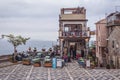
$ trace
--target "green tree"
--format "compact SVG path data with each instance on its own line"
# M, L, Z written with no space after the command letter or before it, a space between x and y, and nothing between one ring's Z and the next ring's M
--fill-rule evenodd
M8 42L12 44L14 48L14 55L17 55L16 54L17 48L16 50L17 46L24 44L25 45L28 39L29 40L31 38L23 38L23 37L19 35L20 36L15 36L11 34L9 35L2 35L3 38L6 37L8 38ZM15 60L15 56L14 57Z

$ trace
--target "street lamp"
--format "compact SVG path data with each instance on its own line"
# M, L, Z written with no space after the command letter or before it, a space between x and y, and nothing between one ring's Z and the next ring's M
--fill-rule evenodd
M61 51L60 49L61 55L62 57L63 49L63 43L64 39L60 39L60 43Z

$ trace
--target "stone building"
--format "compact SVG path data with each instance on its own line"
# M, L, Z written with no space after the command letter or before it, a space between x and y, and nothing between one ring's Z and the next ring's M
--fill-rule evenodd
M59 16L59 39L61 54L62 57L63 53L66 54L70 53L72 56L71 51L74 47L76 53L78 53L82 50L87 52L88 48L88 43L90 38L90 34L89 34L90 32L88 27L87 26L87 22L88 20L86 18L86 9L83 7L80 7L76 8L62 8L61 10L61 14Z
M105 66L107 62L106 58L107 56L105 49L107 45L107 40L106 42L107 36L107 32L106 23L106 19L103 19L101 20L94 24L96 24L96 54L98 65L103 64L101 65Z
M111 68L114 64L115 68L120 68L120 12L113 12L115 13L110 13L112 14L108 15L106 19L107 19L107 34L108 32L107 37L107 45L109 57L109 63L111 66Z

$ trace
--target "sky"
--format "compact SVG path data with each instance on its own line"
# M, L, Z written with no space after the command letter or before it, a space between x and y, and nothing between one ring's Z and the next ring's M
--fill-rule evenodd
M0 35L5 34L9 34L20 35L24 37L29 37L34 40L52 41L56 41L58 38L59 20L60 9L63 8L68 8L81 7L85 7L87 12L86 13L88 14L86 14L88 21L87 26L90 27L91 30L95 30L95 23L109 14L116 11L116 9L120 11L120 0L0 0ZM114 6L119 6L117 7Z

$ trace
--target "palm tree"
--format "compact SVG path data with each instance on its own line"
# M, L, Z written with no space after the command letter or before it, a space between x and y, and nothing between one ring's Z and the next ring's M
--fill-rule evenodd
M11 34L9 35L2 35L3 38L6 37L8 38L8 42L12 44L14 48L14 61L15 59L16 54L17 48L16 50L17 46L24 44L25 45L27 40L31 39L29 38L23 38L23 37L19 35L20 36L15 36Z

